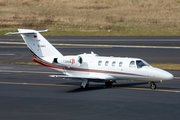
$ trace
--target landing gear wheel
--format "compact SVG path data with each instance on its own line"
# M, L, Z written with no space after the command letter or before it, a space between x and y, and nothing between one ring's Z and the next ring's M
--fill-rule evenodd
M156 89L156 84L153 82L150 83L150 88L152 89Z
M114 82L105 82L106 87L111 87L113 83Z
M80 88L83 89L84 89L83 86L80 85Z
M86 84L86 86L84 87L80 85L80 88L83 89L87 89L89 85L90 84Z

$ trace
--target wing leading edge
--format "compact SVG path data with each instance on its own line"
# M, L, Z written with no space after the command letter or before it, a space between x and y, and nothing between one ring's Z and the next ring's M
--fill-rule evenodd
M74 76L76 75L69 76L63 75L48 75L51 77L56 77L68 79L68 78L71 79L77 79L81 80L88 79L90 81L97 81L101 82L99 81L105 82L103 81L111 80L115 79L115 78L109 75L103 74L97 75L93 75L91 74L87 76L78 75Z

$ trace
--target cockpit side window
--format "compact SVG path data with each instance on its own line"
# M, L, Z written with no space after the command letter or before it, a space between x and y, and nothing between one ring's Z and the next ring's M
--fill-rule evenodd
M133 67L131 68L135 67L135 61L131 61L129 65L129 67Z
M136 62L137 68L142 68L144 66L148 66L150 65L145 62L141 60L137 60Z

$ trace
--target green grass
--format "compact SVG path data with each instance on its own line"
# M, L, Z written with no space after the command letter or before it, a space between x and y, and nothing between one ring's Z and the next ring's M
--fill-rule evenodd
M179 36L180 34L180 32L152 32L148 31L150 32L144 31L131 31L127 32L123 31L124 32L110 31L111 32L105 31L93 31L95 32L91 31L48 31L50 32L42 33L43 36ZM3 30L5 31L0 31L0 36L4 36L6 33L11 32L18 32L15 30Z
M94 32L88 31L81 32L83 31L49 31L51 32L43 33L44 36L179 36L180 34L180 32L154 32L148 31L150 32L146 31L145 32L143 31L131 31L127 32L123 31L121 32L113 31L107 32L109 31L98 31Z
M4 36L6 33L13 32L18 32L15 30L0 30L0 36Z
M167 64L159 63L154 63L150 65L154 67L155 67L166 70L171 70L180 71L180 64L166 63Z

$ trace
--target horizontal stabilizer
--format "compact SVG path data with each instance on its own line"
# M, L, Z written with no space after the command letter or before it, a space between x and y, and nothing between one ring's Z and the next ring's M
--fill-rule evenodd
M48 30L44 30L40 31L36 31L36 32L34 31L30 31L18 32L14 32L6 33L6 35L10 35L19 34L33 34L37 32L39 32L40 33L44 32L48 32Z

